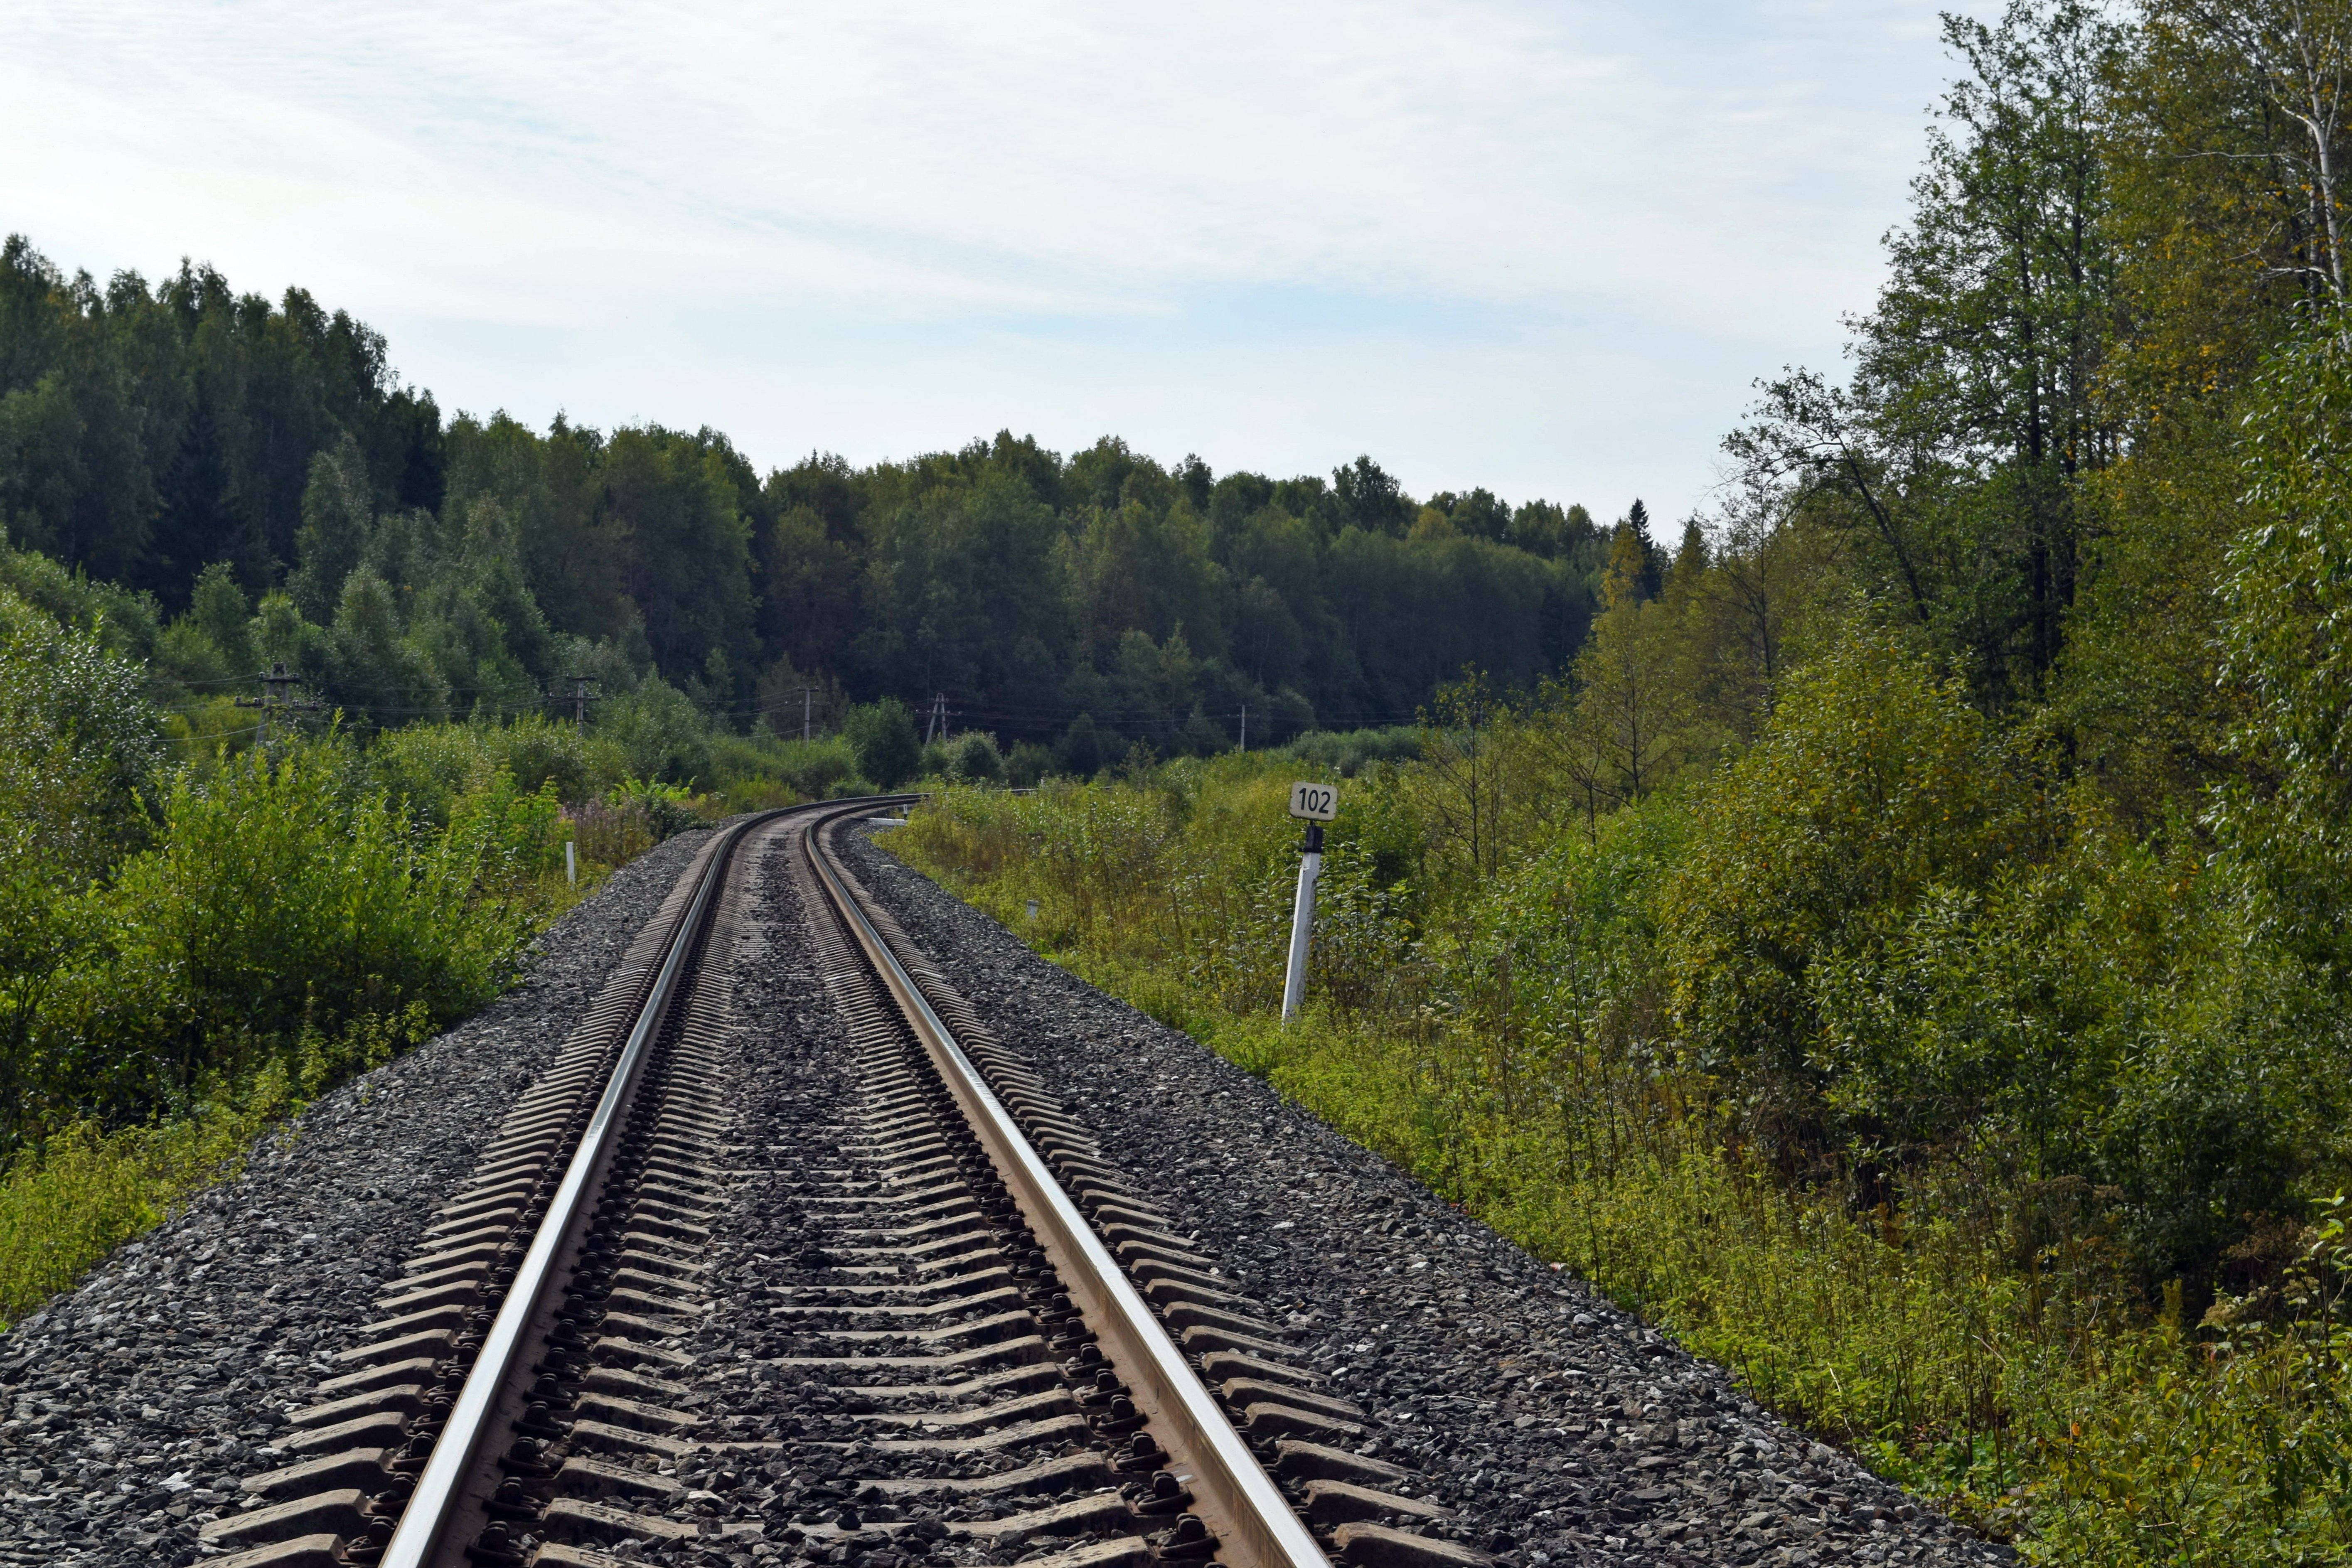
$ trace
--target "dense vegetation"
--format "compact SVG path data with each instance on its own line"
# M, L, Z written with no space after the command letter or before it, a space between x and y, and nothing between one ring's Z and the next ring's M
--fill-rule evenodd
M1665 561L1617 537L1589 643L1558 682L1473 673L1427 707L1419 758L1360 772L1333 832L1310 1019L1287 1031L1272 1022L1293 858L1278 758L1184 760L1027 798L955 790L895 841L1065 959L1228 1051L1514 1233L1664 1320L1815 1428L1862 1448L2043 1560L2101 1564L2352 1562L2352 1351L2340 1195L2351 1188L2352 979L2344 915L2352 875L2345 630L2352 544L2352 333L2342 241L2352 9L2147 0L2128 20L2063 0L2020 0L1998 22L1947 21L1958 70L1844 381L1798 370L1761 385L1753 420L1727 442L1734 479Z
M145 672L112 646L101 594L39 556L0 550L0 1313L17 1314L227 1163L268 1119L477 1007L508 980L524 940L570 888L558 878L564 836L553 776L518 786L515 763L531 766L532 734L411 731L364 754L339 731L241 751L173 744L172 720L149 697ZM550 756L585 743L541 722ZM641 809L627 814L643 843L652 839ZM608 855L633 850L606 833Z

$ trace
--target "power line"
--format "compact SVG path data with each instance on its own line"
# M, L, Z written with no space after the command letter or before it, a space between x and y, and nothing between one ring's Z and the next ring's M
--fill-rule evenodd
M236 706L259 709L260 744L268 745L274 715L320 711L321 705L316 701L298 702L292 698L292 689L303 684L302 677L289 673L283 662L277 662L259 676L266 689L258 698L236 698Z

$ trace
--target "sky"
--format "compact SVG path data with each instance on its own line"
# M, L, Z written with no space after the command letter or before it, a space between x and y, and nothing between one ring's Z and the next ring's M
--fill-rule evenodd
M0 16L0 221L69 271L163 273L187 256L266 295L296 284L385 333L399 373L455 412L722 429L762 469L822 449L860 463L952 447L1007 427L1067 454L1109 433L1170 463L1196 452L1218 472L1321 473L1368 452L1416 496L1483 485L1510 500L1580 501L1609 518L1637 495L1666 520L1705 507L1722 479L1718 445L1764 377L1792 362L1838 370L1844 315L1869 308L1946 74L1934 5L1912 0L1462 0L1161 5L670 4L299 0L14 0Z

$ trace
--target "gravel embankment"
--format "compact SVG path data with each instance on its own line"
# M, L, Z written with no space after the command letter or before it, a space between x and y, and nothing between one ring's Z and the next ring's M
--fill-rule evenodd
M195 1524L236 1501L237 1479L273 1462L257 1451L322 1374L442 1199L472 1168L475 1152L594 999L620 956L708 835L700 831L674 839L615 874L597 894L566 914L535 946L523 982L468 1022L323 1098L298 1120L257 1146L243 1176L203 1194L180 1216L123 1249L88 1279L0 1340L0 1563L178 1565L196 1559Z
M1077 1116L1091 1116L1105 1146L1273 1312L1286 1316L1339 1391L1372 1413L1374 1450L1422 1474L1506 1563L1952 1563L2014 1561L2009 1548L1984 1542L1835 1452L1780 1424L1736 1389L1726 1370L1693 1357L1589 1290L1436 1199L1425 1187L1199 1045L1037 958L1000 925L862 841L848 851L858 872L1008 1045L1025 1053Z

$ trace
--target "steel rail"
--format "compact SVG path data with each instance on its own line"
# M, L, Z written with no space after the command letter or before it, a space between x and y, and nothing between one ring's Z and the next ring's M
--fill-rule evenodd
M1131 1396L1171 1454L1171 1469L1189 1472L1197 1508L1237 1568L1329 1568L1330 1561L1193 1371L1182 1359L1160 1322L1019 1125L869 920L818 840L823 831L848 810L820 817L804 837L804 851L819 882L962 1108L1064 1283L1079 1315L1128 1377Z
M545 1213L409 1499L378 1568L425 1568L434 1562L447 1523L458 1508L491 1419L589 1187L631 1095L633 1085L703 925L705 915L746 832L786 814L778 810L737 824L714 846L694 894L669 936L667 952L588 1124Z

